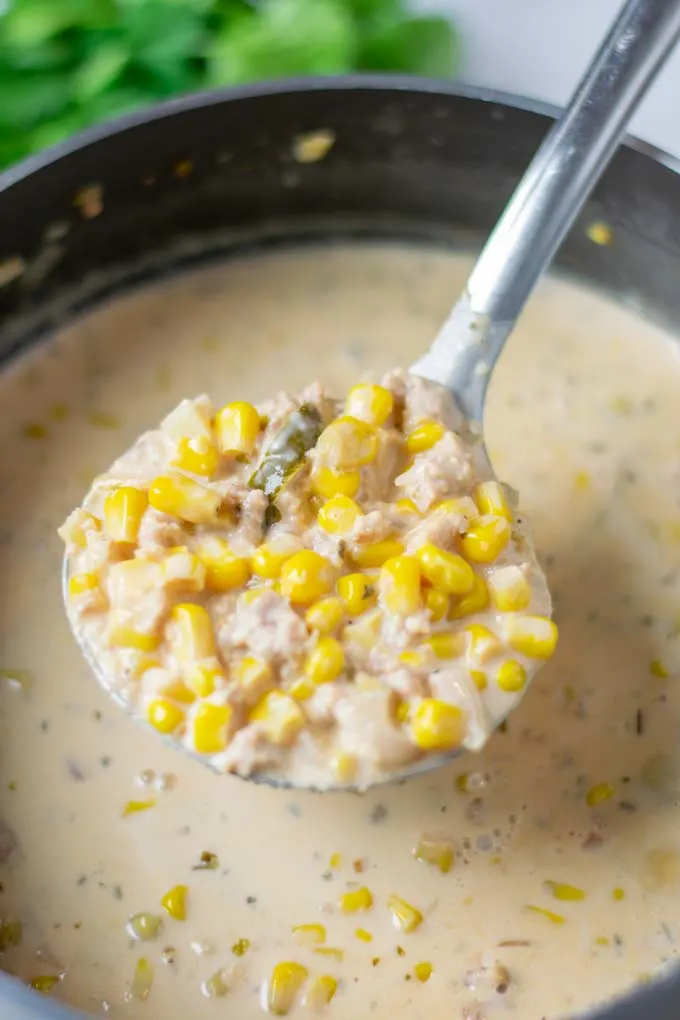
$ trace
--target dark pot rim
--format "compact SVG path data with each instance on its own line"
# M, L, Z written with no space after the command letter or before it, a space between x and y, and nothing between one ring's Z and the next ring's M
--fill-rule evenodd
M533 98L467 84L461 81L397 74L362 74L268 80L242 86L196 92L139 110L84 130L28 158L0 173L0 193L6 192L19 183L102 140L202 107L227 106L233 103L265 96L311 92L389 91L423 95L458 97L496 106L507 107L553 119L561 113L558 106ZM564 1020L644 1020L648 1017L672 1018L680 1015L680 966L677 965L648 985L639 987ZM13 1020L86 1020L87 1015L74 1008L46 998L0 970L0 1006L14 1006ZM624 145L680 175L680 158L636 137L627 135Z

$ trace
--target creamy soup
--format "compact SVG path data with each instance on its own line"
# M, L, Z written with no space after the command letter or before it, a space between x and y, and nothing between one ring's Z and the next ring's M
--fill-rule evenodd
M170 1019L262 1016L262 988L278 962L293 961L309 971L292 1014L311 1015L301 1000L320 974L338 980L327 1016L392 1018L556 1020L647 979L677 956L680 936L680 696L676 679L680 666L680 443L678 350L662 331L598 296L562 281L546 281L533 298L491 384L486 427L491 458L498 473L520 491L553 593L561 643L506 726L479 755L469 754L445 770L362 796L293 794L219 775L171 750L109 702L82 662L61 609L61 544L54 530L101 469L186 394L209 392L215 400L261 400L283 387L295 391L315 377L341 392L364 372L408 363L426 347L467 275L468 259L442 252L375 245L270 254L206 269L94 311L9 368L0 379L0 425L4 463L0 574L2 729L1 929L19 944L6 950L1 965L27 982L33 981L57 998L101 1016ZM448 870L413 857L422 838L452 841L456 856ZM386 903L394 893L418 909L425 919L413 933L396 929ZM132 940L127 920L142 911L164 919L155 940ZM343 893L368 888L373 905L351 916L337 909ZM325 943L300 945L293 926L323 925ZM174 897L167 913L160 902L176 886L186 886L185 921ZM131 984L140 960L142 982Z

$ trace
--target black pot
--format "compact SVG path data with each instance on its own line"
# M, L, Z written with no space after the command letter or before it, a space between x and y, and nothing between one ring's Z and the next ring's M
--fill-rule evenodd
M324 232L445 239L461 247L480 246L549 126L554 111L540 104L442 82L403 78L356 78L275 83L186 98L90 131L0 176L0 281L18 273L0 289L0 362L79 309L119 288L243 245L286 242ZM680 318L680 182L675 161L634 140L620 151L559 253L558 263L576 275L644 308L648 315L670 322ZM593 1020L677 1020L680 1015L680 972L676 969L650 985L587 1015ZM0 1016L18 1020L68 1020L76 1014L0 975ZM291 142L299 134L320 129L332 130L336 141L328 155L318 162L299 164L291 156ZM583 228L592 220L604 220L614 228L616 243L602 248L589 241ZM99 186L82 202L82 188Z

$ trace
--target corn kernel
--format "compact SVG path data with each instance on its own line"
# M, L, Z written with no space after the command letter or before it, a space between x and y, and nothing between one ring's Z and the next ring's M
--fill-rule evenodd
M292 930L296 943L302 946L315 946L323 944L326 940L326 929L323 925L316 923L311 923L293 926Z
M282 535L262 544L255 550L251 562L253 573L260 577L273 581L279 577L284 564L296 553L301 551L302 545L299 539L292 535Z
M319 1012L329 1005L336 993L338 985L337 979L329 975L321 975L314 979L304 997L304 1004L306 1008Z
M416 930L420 926L424 919L422 913L398 895L393 894L388 897L388 907L392 913L394 924L406 933L410 933Z
M70 576L68 582L68 593L71 598L77 598L88 593L99 591L99 582L97 574L93 572L88 572L84 573L76 574Z
M334 596L329 596L312 604L306 612L305 621L309 628L324 634L332 633L340 624L344 617L346 609L344 599Z
M461 633L444 632L433 634L426 642L426 646L430 648L437 658L442 659L456 658L464 653L466 648L466 638Z
M354 622L345 626L342 632L343 642L347 647L351 654L359 654L363 652L368 652L374 647L380 636L383 620L382 613L376 608L363 614Z
M359 470L345 471L338 471L325 466L317 466L311 476L310 483L313 492L318 496L326 499L330 499L337 495L343 495L349 497L355 496L361 485L361 476Z
M352 616L360 615L366 609L375 604L377 597L377 592L375 586L367 575L359 573L351 573L338 578L337 587L338 594L346 607L348 613Z
M182 708L167 698L155 698L148 703L147 710L147 720L158 732L167 735L175 732L184 720L185 714Z
M209 478L216 472L219 461L218 452L211 440L204 436L194 438L182 438L179 443L177 453L171 462L171 466L191 474Z
M423 983L427 982L431 976L433 968L431 963L425 961L417 963L414 967L414 974L417 980Z
M477 662L485 663L502 652L503 646L498 637L488 628L479 624L469 624L463 629L468 641L468 655Z
M494 607L500 611L507 612L524 610L529 606L532 594L530 583L520 567L512 565L495 569L489 575L487 581Z
M131 486L120 486L109 493L106 497L104 503L104 529L108 537L115 541L129 543L136 543L142 519L150 500L145 491Z
M316 645L308 655L305 665L305 674L314 684L321 684L333 681L339 677L345 666L345 655L342 644L333 637L320 637Z
M476 504L472 498L468 496L451 497L438 502L434 507L434 512L441 514L459 517L464 517L471 520L479 516L479 512Z
M126 817L149 810L155 806L156 801L152 798L144 801L138 800L130 800L125 804L121 813L121 817Z
M527 905L525 909L529 912L542 916L554 924L560 925L565 923L565 918L561 915L549 910L533 905Z
M496 683L500 689L508 693L515 693L521 691L525 686L527 682L527 673L523 666L515 660L507 660L498 667L495 676Z
M315 954L328 957L331 957L339 962L343 962L345 953L343 949L334 947L327 947L316 947L312 950Z
M191 603L179 603L174 606L170 613L167 635L171 650L181 664L193 664L202 660L216 658L216 644L211 619L206 609L202 606Z
M212 434L208 414L192 400L185 399L167 415L161 424L161 430L178 444L184 439L211 439Z
M410 649L403 652L399 655L399 661L408 668L415 670L422 670L429 666L429 657L423 649Z
M553 621L546 617L526 615L514 617L506 621L505 630L505 637L508 643L514 650L531 658L546 659L554 653L558 637L558 630Z
M426 543L415 551L424 576L435 588L448 594L461 595L470 591L473 585L475 576L471 567L462 557L444 550L431 543Z
M307 677L302 676L295 679L287 689L287 693L298 702L309 700L316 692L316 685L312 680Z
M511 533L511 525L505 518L491 514L487 514L477 518L470 523L461 541L463 552L470 561L481 563L492 563L506 547L510 539Z
M161 906L174 920L181 921L185 921L187 916L186 905L186 900L188 889L186 885L177 885L167 892L161 899Z
M176 679L163 686L160 693L173 701L188 705L192 703L196 700L196 693L181 680Z
M435 588L428 588L424 594L425 608L429 610L432 622L439 622L446 617L450 609L451 601L449 595Z
M64 523L58 530L59 535L67 546L82 548L87 548L87 537L90 532L99 532L102 523L90 513L81 509L76 509L69 516Z
M424 750L449 750L460 746L465 736L465 720L463 712L459 707L434 698L425 698L420 701L412 714L410 723L413 739L417 746Z
M359 505L349 497L341 495L336 495L323 504L318 513L317 519L320 526L323 530L332 535L345 534L350 531L358 517L362 515L362 511Z
M343 416L338 418L325 428L318 440L316 451L320 462L338 471L351 471L367 464L374 460L378 451L378 435L373 427L365 422L350 416Z
M174 472L153 479L149 491L149 503L156 510L192 523L213 523L217 518L222 500L218 492L202 485L183 475Z
M332 760L331 765L333 773L338 782L342 784L348 784L353 782L356 777L357 765L356 758L351 754L340 752Z
M616 901L622 901L625 897L625 892L623 888L617 887L612 890L612 898Z
M594 807L613 797L616 791L612 783L604 782L593 786L587 791L586 798L586 804L590 807Z
M228 591L241 587L246 584L251 575L251 569L250 562L247 558L238 556L233 552L229 544L225 539L216 536L212 536L200 542L197 548L197 555L205 567L205 582L207 587L220 592Z
M373 904L373 897L370 891L367 887L360 887L360 888L348 891L341 896L340 903L341 910L345 913L354 913L369 910Z
M206 577L206 569L204 564L198 556L185 550L172 551L162 562L162 572L163 584L180 588L186 591L200 592L204 589Z
M273 668L270 663L253 656L246 656L237 663L234 669L233 674L248 702L258 700L273 688L275 681Z
M549 880L545 882L545 886L555 899L562 901L580 901L585 899L585 892L580 888L564 883Z
M373 942L373 937L371 933L366 930L362 928L355 929L355 937L361 941L368 943Z
M470 671L470 677L478 690L482 691L486 689L487 685L487 677L484 671L472 669Z
M390 558L382 565L379 582L381 603L391 613L406 615L417 612L422 607L421 584L421 570L418 560L411 556L403 555Z
M420 512L413 500L407 498L403 498L395 501L393 508L395 512L405 516L420 516Z
M251 712L249 718L250 722L259 724L270 741L275 745L284 746L291 744L305 724L305 716L293 698L277 690L273 690L265 695Z
M391 391L381 386L366 384L359 384L350 389L346 403L346 411L347 415L377 427L382 426L391 415L394 405L394 397Z
M441 423L430 420L425 420L418 424L406 437L406 448L411 455L416 455L429 450L437 444L443 437L446 431L444 427Z
M666 679L669 675L669 671L662 661L659 659L655 659L650 662L649 668L650 674L658 679Z
M442 873L448 873L453 865L454 861L454 852L453 847L449 841L441 840L436 840L422 836L413 852L414 857L422 862L430 864L439 868Z
M502 517L511 522L512 516L503 487L498 481L487 481L478 484L475 488L473 496L480 515L494 515Z
M220 705L204 701L199 704L191 722L193 746L197 752L204 754L215 754L225 749L228 742L228 730L232 717L232 708L228 705Z
M153 652L159 644L159 637L154 634L144 633L136 630L130 621L130 616L125 610L114 610L109 614L105 637L108 646L116 647L133 648L143 652Z
M196 696L203 698L207 697L216 690L223 687L226 679L223 671L217 662L213 663L197 663L188 667L185 674L185 680L187 685Z
M303 966L294 962L281 962L274 966L267 988L267 1008L273 1014L279 1016L286 1016L294 1006L296 999L308 976L308 970Z
M230 456L248 456L252 454L256 447L261 427L260 417L256 409L250 404L243 402L237 402L226 405L216 415L214 425L219 449L221 453Z
M381 567L388 559L401 555L404 549L403 545L397 538L388 538L381 541L356 547L352 554L353 561L363 569L373 569Z
M482 577L475 573L472 589L461 597L456 597L448 614L448 619L452 621L482 612L488 608L490 600L487 585Z

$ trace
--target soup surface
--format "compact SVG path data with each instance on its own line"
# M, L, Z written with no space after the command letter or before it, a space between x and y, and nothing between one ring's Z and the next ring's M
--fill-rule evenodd
M0 535L1 727L0 931L23 934L1 961L8 971L41 985L62 1001L113 1018L259 1017L263 985L280 960L302 964L313 978L328 974L339 981L327 1015L342 1020L360 1016L472 1020L557 1018L625 990L677 957L680 937L680 442L678 350L663 332L604 299L560 280L546 281L533 299L492 381L486 426L491 459L500 476L520 490L553 593L561 645L507 725L479 755L467 755L443 771L362 796L293 794L218 775L172 751L106 699L78 655L61 605L59 523L101 469L184 396L207 392L217 401L263 398L318 377L339 393L363 373L408 363L429 343L468 270L468 259L439 251L369 245L277 253L205 269L92 312L0 376L0 426L3 454L3 521ZM453 841L456 859L448 872L414 858L413 849L423 837ZM395 928L385 902L395 892L424 913L423 923L410 934ZM164 917L154 941L133 941L125 924L140 911ZM350 916L337 908L341 895L362 886L370 890L373 906ZM186 920L175 920L160 907L166 892L186 885ZM290 928L307 924L324 925L325 944L300 946ZM140 958L145 981L131 984Z

